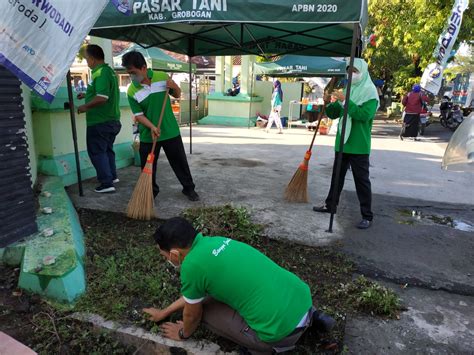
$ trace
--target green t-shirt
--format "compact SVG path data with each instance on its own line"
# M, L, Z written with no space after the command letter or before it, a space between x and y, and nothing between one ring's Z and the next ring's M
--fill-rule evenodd
M92 70L92 79L87 88L85 96L85 103L89 103L91 101L97 96L101 96L107 98L107 101L103 104L89 109L86 113L86 118L87 126L93 126L98 124L120 119L120 112L119 103L120 95L117 77L112 69L105 63L97 66Z
M348 113L352 119L352 125L349 137L344 145L343 152L351 154L370 154L371 146L371 131L378 104L377 100L372 99L359 106L350 100L349 104ZM343 117L344 107L338 102L326 106L326 115L332 119L340 118ZM340 145L340 133L338 130L336 137L335 149L338 153Z
M205 237L198 233L189 253L184 259L181 268L182 295L188 303L199 303L208 295L226 304L238 312L255 332L262 341L269 342L279 341L293 332L313 304L309 286L295 275L279 266L263 254L249 245L225 237Z
M127 93L128 99L132 112L136 116L143 115L157 127L166 92L166 83L168 76L165 72L155 71L148 69L148 76L151 80L151 85L137 84L132 82L129 87ZM158 141L162 141L174 138L180 135L179 127L171 107L171 103L168 96L161 126L161 134ZM139 123L140 142L151 143L153 142L150 129Z

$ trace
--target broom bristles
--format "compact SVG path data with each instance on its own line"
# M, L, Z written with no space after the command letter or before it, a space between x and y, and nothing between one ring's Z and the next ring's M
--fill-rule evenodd
M305 203L309 202L307 190L308 171L298 168L292 178L285 190L285 198L288 202L292 202Z
M289 202L306 203L309 203L307 188L308 174L308 170L309 160L311 156L311 152L307 150L303 161L298 168L289 183L285 190L284 198Z
M143 220L149 220L153 217L155 217L154 210L154 201L152 181L152 173L153 159L149 163L147 158L147 162L140 175L127 208L127 216L134 219Z

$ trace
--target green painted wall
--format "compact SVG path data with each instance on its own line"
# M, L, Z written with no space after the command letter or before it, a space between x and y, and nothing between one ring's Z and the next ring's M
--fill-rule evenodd
M65 186L77 183L71 123L69 110L64 110L64 103L68 101L67 91L65 87L61 87L52 103L48 104L32 94L32 128L37 158L38 171L46 175L60 176ZM117 137L114 145L117 167L122 168L133 164L134 153L131 147L133 140L133 117L129 107L125 92L121 92L120 100L122 129ZM82 178L87 179L96 175L87 153L86 146L86 123L85 114L76 115L76 125L81 167ZM74 103L76 108L83 102L76 99Z

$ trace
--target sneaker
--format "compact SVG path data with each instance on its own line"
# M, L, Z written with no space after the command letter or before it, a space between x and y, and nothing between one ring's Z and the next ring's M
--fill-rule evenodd
M187 196L189 200L194 202L195 201L199 201L200 199L199 195L193 190L192 191L188 191L182 190L183 194Z
M114 186L109 186L99 185L101 186L96 187L94 191L98 193L108 193L115 192L116 190Z
M366 219L362 219L356 227L359 229L367 229L372 225L372 221L370 221Z
M114 185L115 183L119 183L120 182L119 178L117 178L113 180Z
M327 333L331 331L334 327L336 323L335 319L328 315L322 312L317 312L317 311L313 313L311 326L314 327L315 330L320 333Z
M330 213L330 209L325 205L319 207L318 206L314 206L313 209L313 211L321 213Z

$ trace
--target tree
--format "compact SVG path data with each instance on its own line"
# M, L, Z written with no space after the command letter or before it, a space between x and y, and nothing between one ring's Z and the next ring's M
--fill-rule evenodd
M376 38L376 46L369 46L364 54L369 64L374 78L382 78L394 88L397 93L401 94L405 92L415 83L419 81L424 69L429 63L434 61L433 54L438 38L446 24L454 2L450 0L370 0L369 5L369 24L367 28L367 35L374 34ZM474 39L474 9L471 7L465 11L461 28L455 45L457 48L462 41Z
M453 66L445 70L445 74L448 80L452 80L459 74L463 75L464 74L469 74L474 73L474 58L471 54L470 56L456 56L453 62Z

